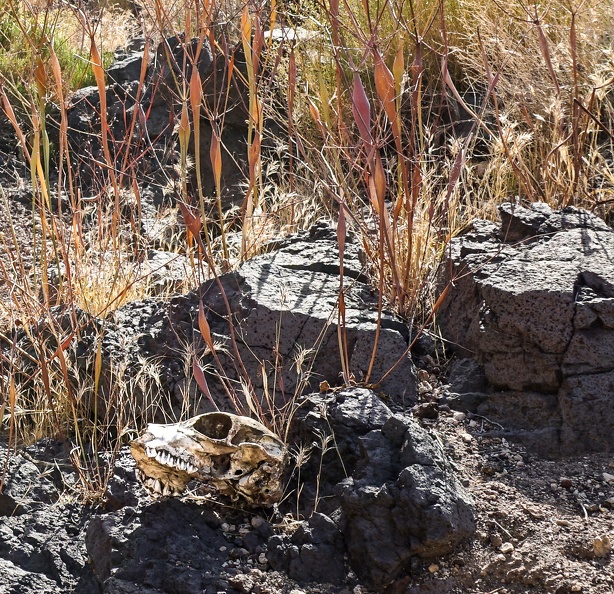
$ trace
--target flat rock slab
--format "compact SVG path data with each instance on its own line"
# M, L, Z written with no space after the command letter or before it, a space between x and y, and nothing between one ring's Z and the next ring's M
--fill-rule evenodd
M145 358L159 365L162 384L179 408L187 397L203 404L196 412L206 412L212 408L197 387L192 375L192 353L196 354L205 373L212 397L223 409L227 404L227 394L219 380L220 375L226 377L242 392L241 379L247 376L258 399L267 396L279 406L297 394L317 390L322 380L333 386L343 383L339 339L339 258L335 231L326 224L277 243L273 252L247 261L236 271L206 282L193 292L164 301L152 300L131 303L117 310L106 324L103 344L108 356L136 366ZM345 340L350 371L357 383L366 380L376 340L378 322L377 299L363 274L358 245L349 240L344 262ZM369 381L385 396L410 406L415 400L415 372L408 352L408 328L400 319L384 313ZM221 366L209 355L203 356L206 347L199 329L198 318L200 301L207 318ZM241 370L236 351L232 343L230 322L234 331L237 348L245 370ZM386 376L387 372L400 361L395 370Z
M452 342L458 356L477 358L490 388L482 397L465 399L480 403L473 408L518 431L536 429L534 419L540 418L541 429L550 428L548 443L532 444L549 455L614 450L614 394L608 388L614 379L614 232L601 220L587 212L572 208L554 211L542 204L527 208L504 203L500 209L503 223L499 226L482 221L475 221L472 232L452 240L450 248L451 267L445 265L443 283L450 280L448 270L452 270L453 285L437 317L445 337ZM534 394L551 395L539 399ZM519 435L530 441L531 435ZM512 418L512 427L505 422Z

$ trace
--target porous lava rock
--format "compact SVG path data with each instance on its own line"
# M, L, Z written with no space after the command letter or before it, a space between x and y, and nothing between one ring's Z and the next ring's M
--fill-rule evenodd
M240 204L244 197L244 190L241 186L246 176L247 144L247 111L246 68L241 45L233 48L226 42L221 42L218 47L226 47L226 53L212 50L208 39L188 38L182 33L161 40L154 52L143 38L134 39L127 48L117 50L114 61L107 71L109 84L105 87L106 120L113 137L122 140L109 144L111 159L125 159L128 153L133 161L139 188L139 212L122 197L123 210L134 208L134 218L141 222L144 231L153 225L152 206L159 206L161 202L175 202L170 182L177 181L172 167L179 162L179 141L176 123L180 117L182 107L181 98L184 87L191 84L192 70L196 67L201 84L204 105L200 113L200 145L196 147L192 138L189 152L192 157L199 150L203 196L214 196L216 192L210 154L213 132L221 136L222 152L222 205L224 210ZM101 105L99 88L93 86L80 89L72 95L67 115L69 127L68 140L75 154L82 155L77 178L82 187L93 194L99 191L100 180L105 178L106 156L100 139L101 123ZM224 97L224 114L220 113L220 97ZM215 122L223 117L223 127ZM153 194L153 203L149 198Z
M55 593L72 591L86 571L87 557L82 541L87 523L87 512L81 504L67 502L60 497L66 488L65 480L66 454L59 443L44 441L6 459L7 451L6 442L0 441L0 460L6 469L0 503L0 592L11 594L27 592Z
M475 531L472 500L460 485L438 441L409 417L394 413L371 391L361 387L323 394L313 394L303 399L290 428L289 446L304 454L289 478L288 493L292 494L267 520L252 508L248 515L233 507L213 506L207 497L197 501L170 497L152 500L136 479L134 460L125 446L114 453L89 451L86 457L92 464L90 470L70 464L70 443L44 440L10 456L0 499L0 591L9 593L142 594L211 594L255 591L248 583L264 583L266 569L286 573L283 592L291 592L295 580L303 584L319 584L316 589L337 594L347 591L347 585L364 584L383 593L398 578L407 583L413 556L426 558L447 554ZM90 506L79 503L75 498L95 476L96 468L110 470L103 499ZM0 441L0 463L4 464L7 453L6 441ZM286 521L295 513L307 520Z
M214 408L209 399L204 399L192 375L192 353L199 357L214 402L233 410L218 374L237 383L248 376L256 398L264 398L265 392L281 406L297 393L314 391L323 380L331 386L340 385L342 368L338 336L339 258L335 230L326 224L320 225L276 243L274 251L247 261L236 271L206 282L193 292L166 300L155 299L133 302L117 310L104 322L103 347L108 361L120 362L129 369L140 370L145 359L156 363L161 385L179 411L187 399L201 403L195 412L208 412ZM349 238L344 259L345 332L350 370L357 380L364 380L370 365L378 325L377 300L364 275L358 243ZM408 332L406 325L396 317L383 312L376 354L370 381L379 383L378 389L383 395L408 405L415 402L415 371L407 349ZM198 323L200 302L207 319L222 369L210 354L200 357L207 350ZM88 327L97 328L94 322L82 325L76 353L92 352L93 337L88 335ZM79 362L85 370L87 359L82 355ZM384 375L399 361L399 365L384 379ZM238 363L237 350L244 368L243 372ZM232 331L235 337L236 351L232 339Z
M152 501L136 480L134 461L125 447L115 456L103 454L99 460L100 468L109 468L114 473L109 481L104 505L88 506L74 500L82 481L69 460L67 444L50 440L44 440L9 456L5 477L0 512L0 592L8 594L34 593L39 594L148 594L215 594L220 591L237 594L229 584L224 568L229 560L233 546L221 528L221 520L212 508L175 499ZM261 529L249 534L262 545L270 535ZM4 463L7 452L6 442L0 440L0 461Z
M276 536L269 540L269 560L274 568L282 569L299 582L308 582L324 573L329 580L342 572L344 548L351 569L372 588L384 592L399 576L409 573L412 556L427 558L451 553L455 546L475 532L472 499L459 483L438 441L408 416L393 413L371 390L360 388L352 388L328 395L315 394L306 398L299 409L292 428L293 440L309 449L307 460L302 464L297 486L306 509L321 510L290 537ZM313 552L324 539L330 552L326 561ZM343 535L343 549L338 535Z
M450 376L450 402L493 419L510 430L510 435L546 455L552 456L614 450L614 232L605 222L587 211L571 208L554 211L542 203L528 207L507 203L500 206L501 224L475 221L470 232L452 240L449 251L449 261L443 265L442 285L452 282L438 315L439 326L458 357L472 359L478 363L471 388L466 371L472 363L457 363Z

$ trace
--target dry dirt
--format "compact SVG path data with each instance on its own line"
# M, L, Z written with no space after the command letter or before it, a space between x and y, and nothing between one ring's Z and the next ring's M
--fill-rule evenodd
M457 592L499 594L529 592L581 593L602 594L614 593L614 562L611 549L614 541L614 456L601 454L556 460L543 460L504 438L488 436L490 432L502 430L501 426L479 416L452 411L446 405L439 407L437 419L422 419L421 423L439 436L462 481L474 497L478 524L476 538L450 557L423 564L419 569L419 589L409 591L438 593ZM439 387L422 395L425 402L434 402L445 388ZM439 379L432 374L425 380L433 387Z

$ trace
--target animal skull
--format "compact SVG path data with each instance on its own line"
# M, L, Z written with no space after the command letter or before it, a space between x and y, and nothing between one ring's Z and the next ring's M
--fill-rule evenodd
M146 432L130 444L131 452L136 461L138 478L154 496L183 495L189 482L198 489L189 489L190 493L218 493L236 500L241 497L252 505L272 505L280 500L282 493L282 481L287 455L286 447L278 437L261 424L247 417L221 412L213 412L194 417L184 422L173 424L149 424Z

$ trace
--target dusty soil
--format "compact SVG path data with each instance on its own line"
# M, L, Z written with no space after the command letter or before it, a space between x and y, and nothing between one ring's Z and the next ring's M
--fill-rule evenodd
M417 582L409 592L462 592L499 594L528 592L576 592L603 594L614 592L614 564L611 549L614 538L614 456L605 454L555 460L543 460L504 438L489 435L504 428L487 419L450 410L446 405L437 408L437 419L420 421L440 437L446 451L475 500L478 529L475 539L449 558L421 564L413 579ZM423 393L424 403L436 401L445 389L440 386ZM437 375L422 375L423 381L434 387L438 384Z

